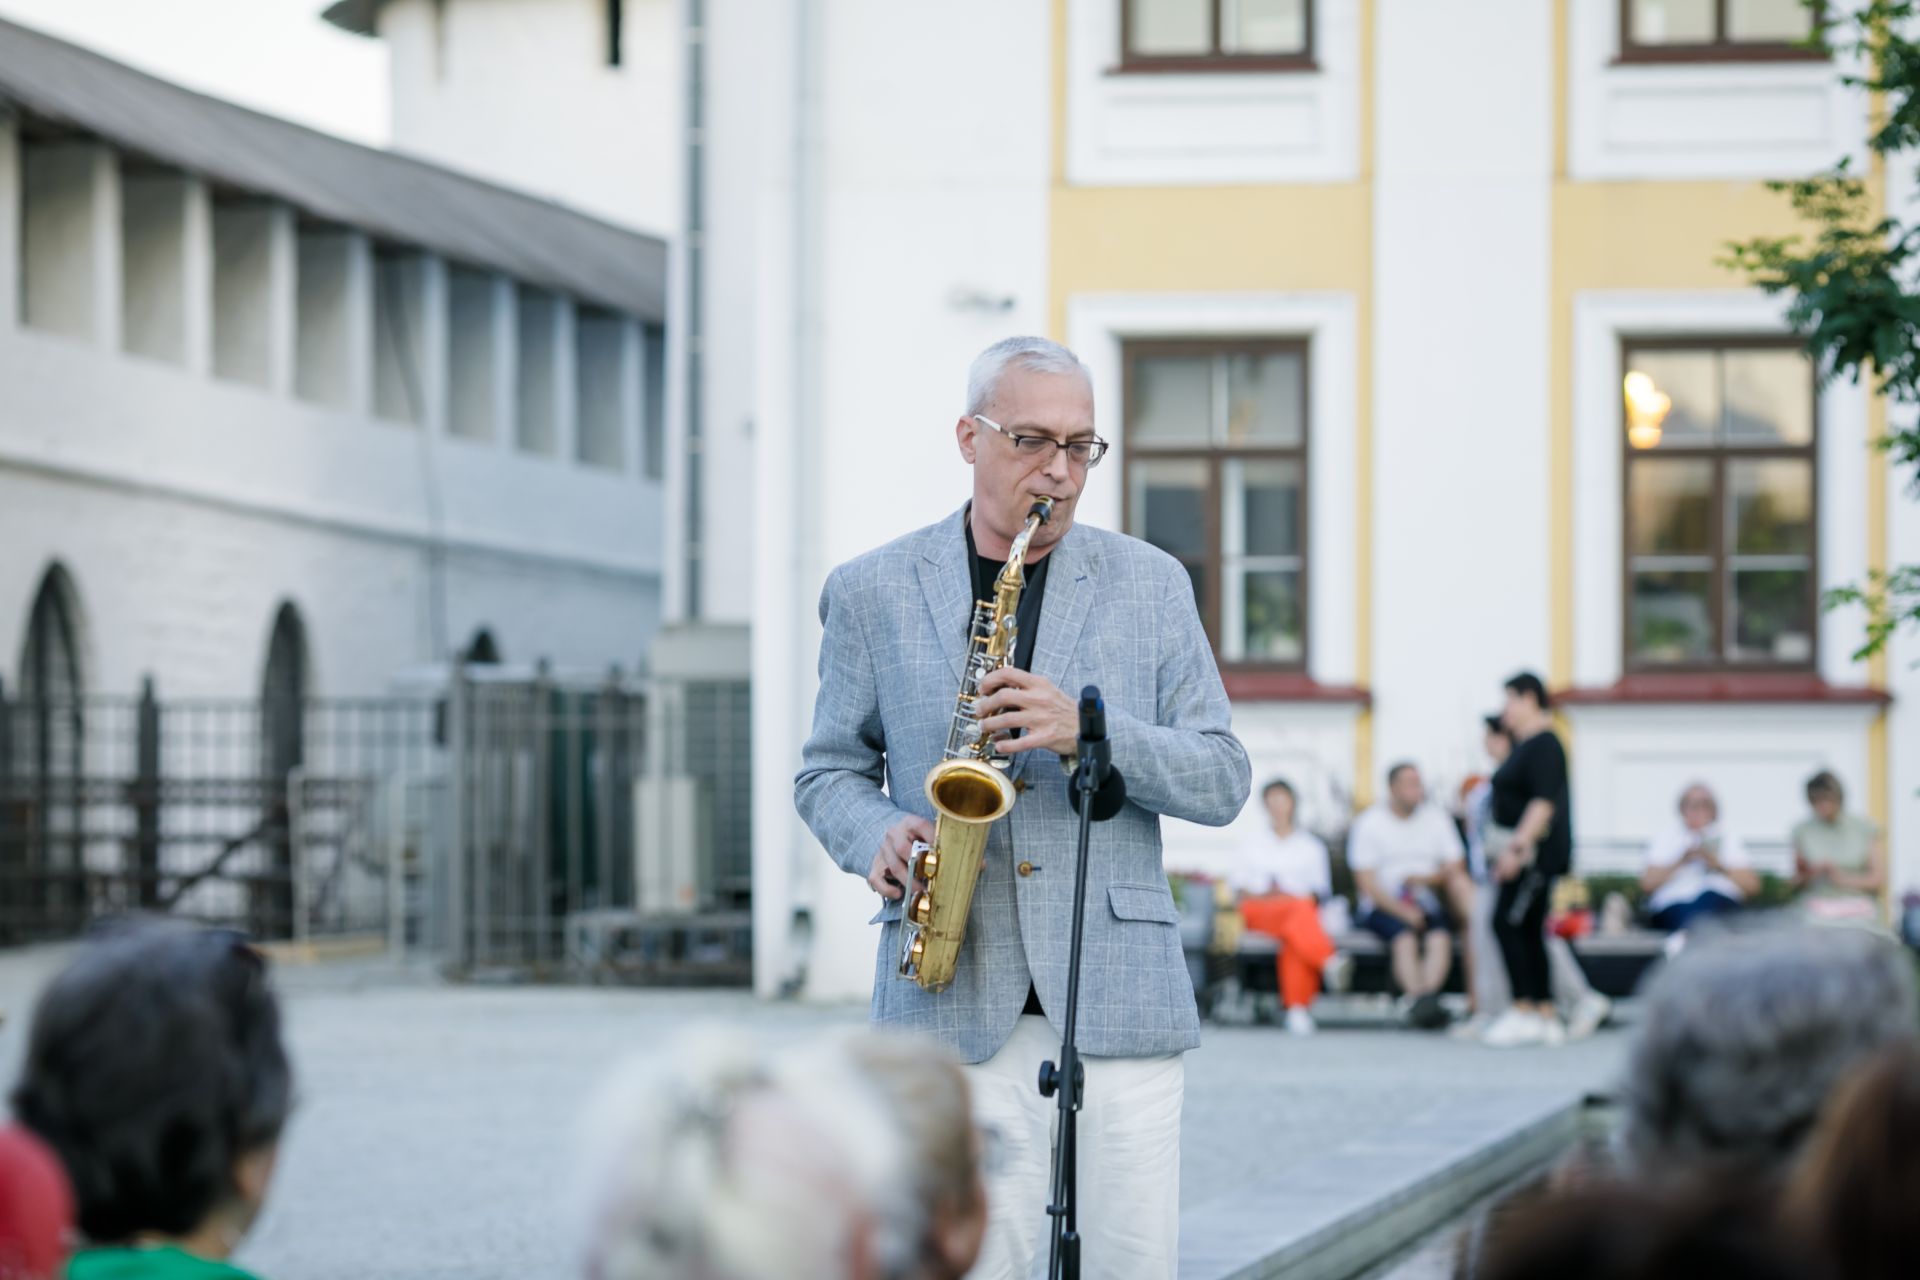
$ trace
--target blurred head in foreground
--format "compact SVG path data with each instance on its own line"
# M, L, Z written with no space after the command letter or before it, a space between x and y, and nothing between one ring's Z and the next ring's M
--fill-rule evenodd
M1766 1180L1778 1176L1801 1147L1836 1083L1878 1050L1913 1039L1916 1029L1914 976L1910 961L1893 942L1850 929L1780 928L1733 934L1688 948L1653 983L1628 1065L1625 1136L1628 1153L1641 1177L1661 1180L1723 1174Z
M1920 1264L1920 1089L1920 1050L1905 1044L1876 1056L1844 1082L1831 1099L1786 1192L1787 1216L1849 1280L1891 1280L1912 1275Z
M862 1032L772 1053L742 1034L712 1031L686 1037L660 1056L619 1073L591 1110L586 1276L599 1280L957 1280L975 1260L985 1217L978 1148L963 1075L938 1048Z
M59 1157L72 1186L80 1232L88 1246L171 1246L199 1258L219 1260L230 1254L261 1208L273 1170L277 1144L292 1103L292 1080L264 959L238 935L160 919L119 923L101 932L46 989L36 1007L22 1075L11 1097L15 1116Z
M1776 1229L1765 1198L1737 1192L1697 1190L1678 1196L1643 1187L1599 1183L1553 1197L1502 1223L1475 1280L1701 1280L1706 1277L1739 1277L1743 1280L1817 1280L1827 1274L1791 1234Z

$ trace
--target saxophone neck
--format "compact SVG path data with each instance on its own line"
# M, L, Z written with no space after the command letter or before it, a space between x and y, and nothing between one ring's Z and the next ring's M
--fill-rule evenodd
M1003 590L1010 587L1017 589L1023 584L1026 555L1031 541L1042 524L1049 520L1054 503L1052 498L1041 498L1032 505L1022 529L1011 544L1007 560L996 580L996 587Z

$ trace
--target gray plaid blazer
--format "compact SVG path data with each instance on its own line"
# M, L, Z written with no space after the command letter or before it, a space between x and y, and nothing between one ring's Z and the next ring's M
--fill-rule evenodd
M1088 682L1103 690L1114 764L1124 773L1129 801L1116 818L1093 826L1079 1019L1080 1049L1094 1056L1149 1056L1197 1046L1198 1016L1162 862L1159 815L1224 826L1238 814L1251 790L1249 757L1230 729L1230 708L1182 565L1156 548L1124 535L1076 524L1052 551L1032 669L1074 696ZM942 757L963 669L973 592L961 511L834 569L821 597L820 688L796 789L797 810L843 870L865 878L886 831L906 812L935 817L923 789L925 775ZM1057 1030L1064 1013L1077 824L1057 755L1043 750L1013 756L1012 776L1021 793L1008 817L993 825L953 985L933 995L897 974L901 903L883 903L872 1006L873 1021L933 1036L971 1063L991 1058L1012 1033L1031 981Z

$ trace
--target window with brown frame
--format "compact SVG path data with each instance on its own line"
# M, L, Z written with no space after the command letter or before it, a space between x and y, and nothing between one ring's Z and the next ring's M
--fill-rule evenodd
M1659 339L1624 343L1624 614L1626 667L1635 671L1814 670L1817 657L1817 405L1814 367L1792 339Z
M1827 56L1825 48L1806 43L1815 30L1815 16L1801 0L1620 0L1621 61L1634 62L1744 61L1822 59Z
M1214 341L1133 341L1124 346L1124 524L1128 531L1179 558L1191 577L1201 616L1221 664L1275 670L1303 670L1306 664L1307 564L1307 346L1303 340Z
M1313 0L1121 0L1123 71L1307 70L1313 68Z

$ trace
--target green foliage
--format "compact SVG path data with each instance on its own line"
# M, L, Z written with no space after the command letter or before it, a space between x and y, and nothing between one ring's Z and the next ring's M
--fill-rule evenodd
M1770 183L1811 228L1810 234L1755 239L1729 245L1723 264L1741 272L1767 293L1788 296L1788 322L1803 339L1824 380L1870 378L1875 391L1901 404L1920 405L1920 264L1920 228L1876 213L1869 187L1844 158L1828 172L1795 181ZM1920 144L1920 44L1911 38L1920 9L1918 0L1870 0L1854 13L1836 19L1819 0L1804 0L1819 16L1819 37L1844 65L1860 65L1866 73L1842 75L1843 81L1874 94L1876 126L1867 141L1871 151L1891 164L1915 162L1912 153ZM1827 608L1862 606L1867 611L1867 641L1854 656L1860 660L1883 649L1900 626L1920 621L1920 566L1905 566L1826 593ZM1878 442L1896 466L1916 469L1910 487L1920 497L1920 431L1909 423Z

